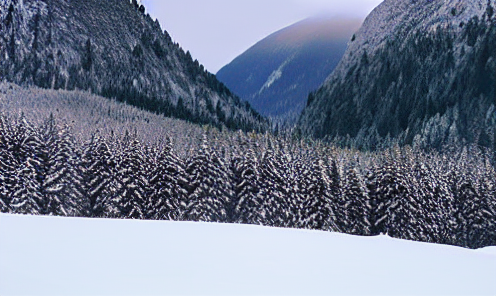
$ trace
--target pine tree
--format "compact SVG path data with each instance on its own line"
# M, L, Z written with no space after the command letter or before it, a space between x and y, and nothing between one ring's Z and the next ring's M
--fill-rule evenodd
M478 216L480 204L480 197L473 182L473 176L468 176L462 173L455 178L457 184L452 184L454 190L455 198L456 220L457 218L456 236L459 245L465 247L473 247L477 243L474 239L474 228L478 229L480 221Z
M335 215L330 195L329 186L330 182L326 177L326 167L323 160L313 160L311 169L305 171L302 182L303 190L302 189L303 201L301 208L299 227L308 229L327 230L336 230L337 227L334 224L334 219Z
M59 133L54 117L51 115L37 131L34 137L34 152L33 164L37 173L36 178L42 199L39 205L42 214L49 215L65 216L74 211L75 204L71 197L70 187L71 179L71 168L73 149L71 146L71 141L67 130Z
M340 205L341 195L342 197L341 175L339 171L338 165L336 160L332 159L330 162L330 166L326 167L325 180L327 184L330 207L329 225L331 226L331 230L338 232L343 232L343 227L341 219L343 211Z
M308 198L305 191L310 185L305 182L309 174L309 169L303 162L302 157L295 152L290 150L293 147L283 147L279 149L282 153L283 173L285 171L286 181L283 185L283 192L285 199L281 204L285 206L283 214L283 218L279 221L279 226L296 228L301 224L303 216L301 215L304 211L303 208L305 200Z
M11 200L12 185L14 176L15 168L15 160L10 150L11 150L10 139L11 135L12 127L5 117L0 113L0 212L7 213L11 212L10 208Z
M480 195L480 205L477 212L476 211L474 222L472 226L472 234L471 241L475 243L471 247L480 248L487 246L492 246L496 245L496 201L495 197L496 189L496 175L493 167L487 159L483 171L481 173L480 180L478 184L478 191Z
M12 194L12 200L11 207L13 213L37 215L45 214L45 211L38 206L43 202L43 198L40 192L39 184L36 179L37 175L36 168L37 162L29 156L24 162L20 163L16 171L15 178L16 182Z
M258 214L256 223L268 226L285 227L289 225L294 216L291 210L291 203L288 193L288 187L292 185L288 183L288 176L285 165L283 161L284 154L277 146L274 150L272 143L272 139L268 139L267 151L265 151L260 164L260 190L257 197L258 203L262 205L261 210Z
M145 191L148 186L146 176L146 172L143 171L142 166L145 162L143 152L143 148L141 144L137 139L126 136L123 142L123 151L119 154L119 158L117 162L115 184L116 182L116 191L113 196L113 202L119 214L117 215L121 218L138 219L144 219L146 214L146 206Z
M10 185L10 193L11 209L13 213L38 215L43 213L39 206L42 200L39 183L37 179L38 175L36 168L39 165L35 157L34 144L35 141L33 135L34 133L33 128L22 116L13 122L13 128L8 141L15 165L15 172L10 176L13 176Z
M411 221L408 227L405 227L404 232L408 235L407 239L429 242L441 242L448 243L452 242L452 227L454 223L452 216L453 214L453 197L448 188L448 181L438 172L437 177L425 160L417 161L413 164L409 180L412 184L411 199L413 202L407 207L410 209Z
M228 218L227 213L227 208L232 197L227 170L222 160L212 151L208 145L206 136L204 135L200 150L190 161L186 170L189 180L188 199L182 203L185 211L185 216L188 220L195 221L218 222L226 222Z
M10 39L7 44L7 50L8 56L13 62L15 65L17 61L16 56L16 27L14 22L14 18L15 10L13 3L11 3L8 9L8 11L5 24L6 26L6 31L4 32L10 32Z
M180 202L185 199L187 193L182 185L187 184L186 174L180 159L174 153L170 140L166 145L164 149L153 149L148 153L153 153L152 167L149 176L149 187L147 191L146 214L146 219L163 220L178 220L182 218L182 214L180 210Z
M352 167L347 172L343 188L343 208L345 219L343 222L345 232L350 234L365 235L370 235L372 226L371 222L372 208L369 200L369 196L365 184L355 169Z
M78 154L78 150L75 145L76 140L74 138L68 125L63 125L59 133L58 149L56 152L57 167L60 171L61 166L64 171L63 178L63 189L59 194L61 201L61 208L66 215L71 216L79 216L83 214L82 208L82 204L84 200L83 196L84 196L82 184L82 177L79 165L80 155Z
M90 142L86 144L82 154L80 163L79 161L81 189L83 201L82 210L84 216L91 217L105 217L109 211L111 195L112 193L110 188L114 164L110 150L106 141L96 135L93 135Z
M258 202L257 195L259 191L258 184L259 177L258 168L258 162L255 153L251 147L248 147L246 152L243 153L234 157L231 165L234 177L233 183L235 187L232 210L232 221L236 223L252 224L255 223L257 214L261 206Z
M372 206L374 210L372 222L372 234L387 234L393 237L401 238L402 234L401 227L407 224L410 218L408 214L405 210L408 203L409 195L409 188L406 176L403 175L404 169L398 162L397 156L394 161L388 155L384 164L375 172L374 180L375 184L370 187L374 190L371 194L371 198Z
M84 71L90 71L92 67L93 63L93 51L91 41L88 37L84 47L84 51L81 60L81 66Z
M461 165L452 168L450 176L450 186L454 196L454 203L456 223L455 234L457 244L464 247L473 248L478 248L482 228L484 224L483 220L484 212L484 197L483 197L485 186L479 186L477 180L476 174L478 173L477 164L472 163L467 147L463 149L459 154L458 159ZM479 158L480 154L475 157Z

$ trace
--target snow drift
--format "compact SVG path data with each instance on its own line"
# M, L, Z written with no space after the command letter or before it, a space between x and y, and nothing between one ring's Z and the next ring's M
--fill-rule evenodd
M359 237L325 232L271 228L257 226L205 223L66 218L23 216L0 214L0 295L442 295L496 295L496 248L492 247L475 251L455 247L397 240L387 237Z

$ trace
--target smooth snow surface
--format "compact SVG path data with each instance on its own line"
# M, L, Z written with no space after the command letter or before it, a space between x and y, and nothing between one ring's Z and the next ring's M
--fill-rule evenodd
M487 248L475 251L453 247L404 241L383 237L369 238L322 232L269 228L253 226L174 222L164 222L61 218L3 215L0 218L0 295L260 295L496 295L496 248Z

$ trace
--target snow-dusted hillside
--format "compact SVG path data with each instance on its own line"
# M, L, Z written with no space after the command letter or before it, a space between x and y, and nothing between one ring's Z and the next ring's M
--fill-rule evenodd
M247 104L234 95L196 60L189 53L184 51L159 24L146 14L143 6L129 4L129 0L74 0L70 1L56 0L1 0L0 6L0 80L23 85L33 85L48 89L83 89L102 96L119 100L146 110L197 123L207 123L218 126L226 126L232 129L263 130L266 124L264 119Z
M61 218L5 215L0 214L0 295L272 295L496 295L496 247L474 251L453 247L396 240L385 236L369 238L330 233L237 225L182 222L164 222Z
M430 148L461 143L472 143L486 147L495 147L496 123L495 103L496 99L496 15L495 0L440 0L424 1L402 0L386 0L381 3L366 19L349 44L342 60L320 89L311 95L297 125L302 134L341 141L358 147L375 148L378 143L395 141L399 144Z

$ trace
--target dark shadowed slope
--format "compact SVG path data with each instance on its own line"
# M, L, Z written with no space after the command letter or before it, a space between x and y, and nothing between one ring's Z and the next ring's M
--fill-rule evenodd
M158 23L145 14L144 7L135 6L127 0L70 0L35 0L5 0L0 2L0 74L1 80L28 85L59 89L90 89L95 93L120 100L148 110L201 123L208 123L236 128L261 130L264 126L264 120L246 104L234 95L199 63L172 41L168 33L162 30Z
M383 139L393 139L402 144L412 144L424 147L436 147L463 142L476 143L486 147L495 145L496 114L495 110L496 98L496 35L495 2L484 0L461 1L455 0L416 1L404 0L386 0L370 14L356 35L356 40L351 43L336 70L310 100L297 125L304 134L319 137L350 137L355 144L372 147Z
M309 93L319 87L333 70L341 58L353 34L360 26L362 20L340 19L325 17L307 19L279 31L267 37L249 49L226 66L217 73L217 78L228 86L234 92L250 102L255 109L263 114L293 121L297 118L303 108Z

